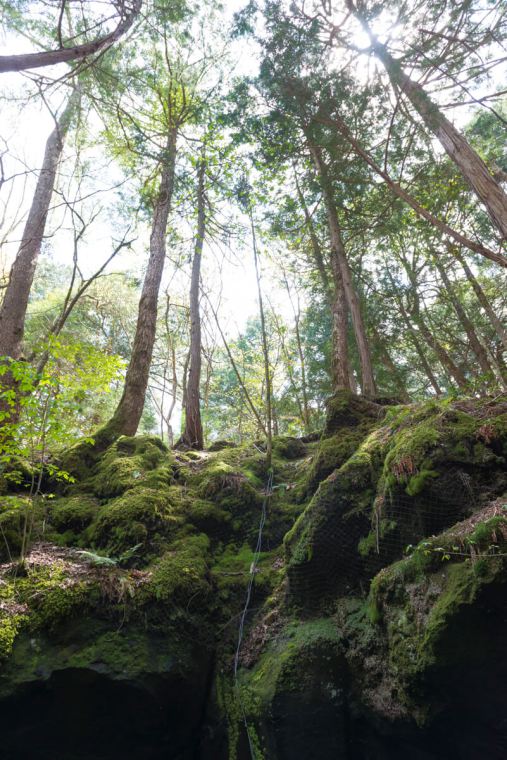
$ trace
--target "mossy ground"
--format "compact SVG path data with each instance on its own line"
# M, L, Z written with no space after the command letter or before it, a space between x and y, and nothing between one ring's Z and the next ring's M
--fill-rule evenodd
M180 669L190 667L196 649L215 653L219 675L214 688L219 710L227 714L231 759L236 755L244 709L259 757L275 757L270 748L273 709L282 721L288 704L311 714L311 702L338 710L346 690L351 688L364 709L388 720L428 720L426 681L452 662L464 668L478 636L487 650L488 631L481 633L480 611L499 600L506 583L507 508L493 497L507 490L507 398L430 402L419 405L386 407L340 393L330 403L327 424L320 442L308 444L287 437L274 440L274 492L270 497L247 626L239 692L231 681L232 656L251 571L268 474L261 445L221 447L215 452L173 453L153 437L121 438L93 457L86 443L63 456L77 480L50 498L28 499L22 491L2 496L0 519L5 563L0 569L0 656L4 660L3 692L56 667L93 667L97 660L110 672L135 673L168 666L171 656ZM33 548L22 568L15 564L28 514ZM471 637L456 647L457 628L467 611L477 611ZM167 641L158 660L151 644Z
M266 496L263 489L267 476L263 454L254 447L227 448L214 453L172 455L158 439L145 436L118 439L92 460L87 444L76 446L62 460L72 464L76 481L49 498L31 500L21 494L4 496L0 521L5 546L9 546L11 565L4 565L0 619L0 657L7 659L18 636L30 633L60 636L73 620L85 614L108 621L110 627L127 620L136 625L141 621L152 632L173 632L173 638L191 636L212 647L215 626L227 624L240 612L250 574L261 511ZM286 488L278 488L271 496L265 528L266 543L273 549L262 553L254 579L258 601L271 593L281 571L273 566L282 537L301 509L286 500ZM291 439L278 440L275 468L279 482L297 467L294 456L305 451L303 444ZM22 568L15 569L26 514L30 515L32 551ZM84 465L78 458L84 452Z

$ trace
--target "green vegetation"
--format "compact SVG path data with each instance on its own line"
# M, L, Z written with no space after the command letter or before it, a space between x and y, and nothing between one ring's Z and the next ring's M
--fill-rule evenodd
M216 2L117 0L0 0L0 32L7 48L0 56L0 718L3 757L84 757L281 759L505 756L507 525L507 185L505 59L507 12L503 3L287 0Z

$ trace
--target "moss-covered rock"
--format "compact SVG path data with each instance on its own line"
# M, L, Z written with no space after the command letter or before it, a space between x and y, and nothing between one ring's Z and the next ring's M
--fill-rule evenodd
M48 507L48 518L51 525L55 530L62 533L67 531L71 531L75 534L81 533L96 517L100 507L98 500L92 496L83 493L72 496L57 498L50 501Z
M275 436L272 443L274 455L280 458L290 460L297 459L305 456L306 452L306 446L300 439L288 436Z
M139 486L152 489L163 488L171 483L172 477L171 461L169 453L165 446L158 438L151 436L146 436L131 438L123 436L110 446L100 458L94 470L91 485L94 494L100 498L111 498L120 495L129 489Z
M303 497L314 494L319 484L340 467L351 457L373 428L379 424L385 414L383 407L365 398L341 390L328 400L326 423L322 436L309 468L300 487Z
M259 756L264 758L319 757L331 758L342 755L347 743L345 727L345 704L346 667L340 632L332 618L299 623L289 623L275 636L252 670L241 670L238 692L231 694L236 703L237 728L230 730L231 744L228 757L237 757L237 743L243 729L242 713L245 713L250 740Z
M146 706L156 713L152 723L154 740L166 757L249 757L250 745L262 760L347 758L466 757L475 709L480 718L473 737L480 757L496 757L507 679L504 655L507 515L503 500L488 501L507 489L507 399L438 400L416 405L386 406L342 392L331 399L326 428L318 443L276 436L273 453L274 493L264 492L269 473L261 446L244 445L191 455L169 452L155 437L120 438L94 448L85 443L66 453L78 478L54 498L24 499L21 494L8 494L0 505L0 527L17 552L27 515L36 543L21 566L14 557L0 566L0 682L2 749L13 760L22 733L15 706L21 708L28 737L37 736L31 704L49 705L39 732L49 748L41 760L58 756L56 733L64 702L73 704L80 715L88 703L100 706L113 727L142 718L139 729L127 729L121 756L160 757L145 741L149 733ZM240 620L244 625L237 684L232 677ZM105 726L105 760L116 756ZM99 695L120 706L121 722ZM85 731L83 756L95 757ZM101 710L92 710L90 725L101 725ZM250 614L241 618L248 589ZM222 743L225 730L229 735L229 752ZM261 552L255 550L262 526Z
M141 486L127 490L123 495L109 501L100 508L95 519L87 531L87 536L92 546L107 549L107 551L116 556L136 545L142 544L144 553L151 553L164 542L173 538L178 527L182 524L181 507L181 494L179 488L166 486L165 490Z
M291 595L297 603L316 607L331 594L341 594L345 589L367 583L377 570L401 556L406 546L443 530L476 509L480 499L502 491L507 487L507 405L504 397L467 403L443 401L414 406L390 408L381 425L371 432L351 457L322 482L315 495L285 539Z

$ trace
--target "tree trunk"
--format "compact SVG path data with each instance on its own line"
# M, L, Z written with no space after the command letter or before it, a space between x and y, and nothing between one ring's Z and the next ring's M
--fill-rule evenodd
M490 364L487 357L486 351L477 334L471 321L465 311L460 301L456 296L453 285L450 281L444 266L434 258L435 265L441 277L450 301L467 336L471 347L476 356L483 374L486 375L486 383L492 380L494 376L493 369Z
M198 181L197 204L198 208L197 221L197 231L192 268L190 294L190 360L185 400L185 426L180 439L178 443L196 449L203 449L204 445L200 406L201 352L201 324L199 303L200 289L200 276L203 246L206 229L205 204L205 177L206 165L204 159L200 160L198 171Z
M480 304L491 323L497 335L504 347L504 350L507 350L507 330L502 323L496 314L492 306L461 252L454 247L449 247L451 252L457 259L461 265L465 273L467 279L475 293Z
M30 292L43 239L46 222L65 139L74 112L80 97L78 90L74 90L47 141L43 161L17 255L11 268L9 278L0 310L0 362L18 361L22 358L25 321ZM2 377L1 387L3 393L8 393L0 403L0 418L11 430L4 430L3 436L4 440L11 435L12 426L16 424L20 414L20 400L17 381L8 370Z
M269 363L269 355L265 317L262 294L256 237L252 211L250 210L250 217L255 267L258 294L262 341L266 390L266 420L267 440L266 461L268 470L270 469L272 460L272 425L273 421L272 406L272 396L271 373Z
M121 18L117 26L113 31L94 41L68 47L63 47L54 50L35 53L0 56L0 73L28 70L77 60L81 60L105 51L129 30L138 15L142 5L142 0L133 0L130 7L124 7Z
M346 301L351 314L353 327L359 354L362 379L362 390L365 395L372 397L376 395L376 390L370 351L359 299L354 287L350 268L344 246L331 185L326 166L319 149L309 142L309 147L321 180L321 185L327 212L332 251L332 256L336 258L341 275Z
M313 258L321 279L322 286L329 306L332 318L332 345L331 368L332 381L334 390L352 390L349 367L347 330L348 324L348 312L340 269L333 251L331 253L332 285L332 294L329 279L325 265L320 244L314 229L313 223L295 174L297 192L303 210L312 248Z
M412 314L412 318L426 342L430 346L437 356L441 364L444 368L455 381L461 390L466 390L468 387L468 382L462 370L458 367L444 348L431 332L424 320L419 312Z
M380 350L381 356L381 360L387 370L390 374L397 390L398 391L400 400L406 403L410 403L410 397L404 383L394 362L392 359L386 346L386 342L384 338L376 327L372 325L371 330L375 340Z
M71 96L53 131L47 140L43 162L35 190L19 249L11 269L0 312L0 355L16 359L21 358L25 319L29 297L38 258L41 249L47 216L54 188L56 175L63 148L65 138L69 128L72 115L79 101L79 94L77 89Z
M341 270L336 254L332 250L331 263L334 291L331 307L332 319L332 348L331 365L334 390L352 390L351 376L348 353L348 311Z
M166 251L166 232L174 184L177 132L177 128L173 127L168 134L159 189L155 204L150 241L150 254L138 310L138 316L132 352L126 375L122 397L112 418L102 432L105 437L116 437L120 435L135 435L143 412L156 333L158 296L164 267Z
M467 182L484 205L491 219L503 238L507 238L507 195L489 171L485 163L473 149L464 137L444 115L419 84L411 79L402 69L399 62L391 56L385 45L380 43L372 37L372 49L385 68L392 84L399 87L406 95L428 129L436 136L451 159L458 167Z

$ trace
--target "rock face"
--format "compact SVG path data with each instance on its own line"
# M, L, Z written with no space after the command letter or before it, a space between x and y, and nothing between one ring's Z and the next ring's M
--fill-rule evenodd
M260 446L227 447L204 454L169 452L155 437L121 438L96 456L88 444L66 453L64 463L77 480L54 498L28 502L22 491L4 497L0 523L12 555L21 547L22 514L28 514L33 546L22 568L6 553L0 571L0 718L3 757L70 760L128 758L311 760L377 760L412 757L430 760L501 758L507 757L507 604L507 398L432 402L410 406L381 405L346 393L330 400L327 424L319 442L306 444L288 437L274 441L274 483L242 646L237 682L233 678L233 660L265 497L266 468Z

